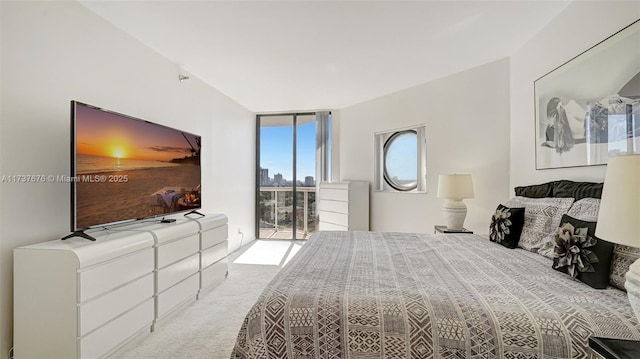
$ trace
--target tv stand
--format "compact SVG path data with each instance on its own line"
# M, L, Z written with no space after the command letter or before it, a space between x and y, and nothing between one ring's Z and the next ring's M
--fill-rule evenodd
M96 238L88 234L87 234L83 231L74 231L74 232L60 239L63 240L64 240L75 237L79 237L84 238L91 241L96 241Z
M170 318L224 281L228 268L228 220L225 215L201 212L207 217L178 218L174 223L162 224L155 221L134 222L104 230L87 230L97 241L74 239L67 241L56 239L14 249L14 334L15 358L55 358L76 359L116 357L126 345L143 337L168 322Z
M191 214L197 214L203 217L205 217L205 215L201 213L196 210L192 210L184 214L184 216L187 216Z

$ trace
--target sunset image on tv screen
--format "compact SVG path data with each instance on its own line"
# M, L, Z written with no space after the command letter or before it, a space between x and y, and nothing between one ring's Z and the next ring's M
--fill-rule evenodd
M75 135L75 230L110 223L201 208L201 179L200 160L201 138L196 135L81 104L76 103L74 115Z

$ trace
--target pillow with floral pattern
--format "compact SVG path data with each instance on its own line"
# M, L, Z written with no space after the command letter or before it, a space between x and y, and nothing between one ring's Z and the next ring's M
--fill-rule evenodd
M499 204L495 212L492 217L490 227L490 233L489 237L491 241L495 242L504 246L512 249L517 247L524 224L525 208L512 208Z
M581 221L565 214L562 218L560 227L556 230L553 268L569 275L596 289L605 289L609 283L609 270L613 254L614 244L595 237L596 222Z

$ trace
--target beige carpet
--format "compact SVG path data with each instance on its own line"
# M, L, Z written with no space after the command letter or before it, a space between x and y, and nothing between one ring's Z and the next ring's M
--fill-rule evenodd
M148 358L169 358L173 359L184 358L229 358L244 317L265 287L280 269L289 254L295 254L295 250L302 242L285 241L275 240L257 240L229 256L229 276L223 283L208 292L197 301L177 314L160 323L154 332L128 346L116 357L137 359ZM240 256L239 262L247 262L260 263L261 256L280 265L243 264L233 263ZM280 249L274 254L269 252L268 247L272 245ZM282 259L277 259L283 248L289 248ZM242 260L244 253L249 260Z

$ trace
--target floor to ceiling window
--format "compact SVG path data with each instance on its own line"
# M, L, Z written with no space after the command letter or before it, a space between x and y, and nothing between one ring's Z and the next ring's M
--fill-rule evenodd
M316 230L316 184L330 178L330 149L331 117L329 112L310 112L304 113L257 115L257 122L256 230L259 238L298 239L305 239Z

